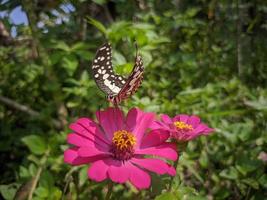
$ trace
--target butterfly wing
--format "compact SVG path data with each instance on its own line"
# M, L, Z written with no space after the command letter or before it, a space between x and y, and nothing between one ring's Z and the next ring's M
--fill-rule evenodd
M111 46L109 43L105 43L99 48L93 61L92 67L92 71L93 77L97 85L106 95L111 96L116 96L121 90L126 82L126 80L123 76L117 75L114 72L112 64L112 57Z
M140 55L137 55L135 59L135 64L131 73L127 79L126 83L125 84L118 94L118 97L120 101L128 98L135 93L141 84L143 79L144 70L142 58Z

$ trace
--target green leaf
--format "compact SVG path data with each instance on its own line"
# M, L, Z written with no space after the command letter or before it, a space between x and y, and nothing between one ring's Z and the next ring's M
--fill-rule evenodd
M81 169L79 172L79 187L83 186L84 185L87 180L88 182L88 174L87 176L88 167L86 166L82 168Z
M249 173L257 170L261 165L261 161L257 160L252 160L246 157L242 157L238 159L236 163L236 169L242 173L242 174L246 176Z
M94 55L94 54L88 51L82 50L77 50L76 49L75 54L79 56L83 59L87 61L91 61L93 59Z
M165 176L160 176L156 174L151 174L152 181L151 184L151 193L153 196L160 195L162 190L165 188L166 188L166 184L170 181L169 178L163 177Z
M208 168L209 160L208 156L206 151L203 150L201 153L199 160L200 164L203 168Z
M258 110L267 110L267 99L261 96L258 101L245 101L245 104L248 106Z
M177 196L176 198L174 194L170 193L164 193L160 195L155 198L155 200L178 200Z
M222 177L227 178L225 179L230 179L234 180L238 178L238 172L235 168L231 166L229 169L226 169L220 172L222 173L218 174Z
M262 175L259 179L259 181L260 185L261 185L265 188L267 188L267 175L266 174Z
M240 181L250 186L255 189L259 189L259 184L255 179L251 178L245 178L247 179L243 179Z
M53 47L55 49L59 49L64 51L69 52L70 50L69 46L63 41L56 41L56 42Z
M53 200L60 200L62 195L62 191L58 188L57 187L53 187L50 193L50 199Z
M78 65L78 61L76 57L72 55L70 55L65 57L64 57L62 61L63 63L62 67L63 66L66 69L68 74L71 76L72 76L76 69Z
M47 148L47 145L45 141L42 137L35 135L30 135L22 138L22 142L29 148L31 152L37 155L39 155L44 154Z
M133 64L131 63L126 63L122 65L117 65L115 69L115 72L121 75L125 75L127 77L129 75L133 68Z
M50 60L52 65L54 65L60 62L61 59L65 56L64 52L60 51L55 51L54 53L50 55Z
M29 166L29 172L31 176L31 177L35 177L37 172L37 168L35 164L31 163Z
M13 200L15 196L17 190L19 186L20 185L13 183L15 184L4 185L0 185L0 192L1 194L5 200Z
M127 62L125 58L122 54L117 51L114 50L113 53L114 61L114 65L122 65L126 63Z
M73 52L77 51L78 50L83 50L87 48L87 45L83 42L79 42L75 43L75 44L71 46L70 51Z
M47 188L41 187L39 187L35 190L35 194L39 197L41 198L45 198L49 196L49 192Z
M19 169L19 176L22 178L29 178L31 176L29 170L25 167L24 166L20 166Z
M94 26L100 31L104 34L106 35L107 33L107 31L104 25L100 22L92 18L88 17L88 22Z
M102 5L106 3L108 1L106 0L93 0L93 2L95 2L97 4Z
M55 181L53 175L47 170L45 171L41 174L41 178L40 179L39 185L48 189L48 190L52 190L51 189L55 183Z

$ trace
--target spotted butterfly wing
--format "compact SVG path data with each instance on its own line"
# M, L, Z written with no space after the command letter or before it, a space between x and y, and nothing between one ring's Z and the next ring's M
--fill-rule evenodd
M124 84L126 83L126 79L123 76L117 75L113 72L112 62L111 45L108 43L106 43L100 47L97 52L94 61L93 59L92 69L92 73L95 81L98 87L105 93L109 96L113 96L118 94L121 89L122 89Z
M142 58L140 55L137 55L135 59L135 64L132 71L123 87L117 96L117 101L119 102L123 100L128 98L135 93L141 84L143 79L144 70Z
M94 59L92 67L92 72L96 83L101 90L106 93L109 101L116 105L120 103L122 100L126 99L136 92L136 91L141 84L143 78L143 74L144 68L142 59L140 55L137 55L135 59L135 64L133 69L131 73L127 79L122 76L115 74L113 70L112 64L112 60L111 47L109 43L106 43L99 48Z

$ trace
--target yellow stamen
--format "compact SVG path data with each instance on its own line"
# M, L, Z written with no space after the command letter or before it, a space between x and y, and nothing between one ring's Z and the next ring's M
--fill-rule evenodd
M135 136L131 133L125 130L120 130L115 132L114 131L114 135L112 141L113 143L118 149L123 150L131 148L136 144L136 140Z
M193 130L193 129L192 125L190 125L180 121L176 121L175 123L174 121L174 126L175 124L176 128L184 130Z

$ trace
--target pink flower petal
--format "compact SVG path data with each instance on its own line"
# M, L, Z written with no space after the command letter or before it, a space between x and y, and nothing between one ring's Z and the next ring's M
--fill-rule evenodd
M189 124L193 126L193 128L196 128L198 126L200 122L200 118L196 116L190 116L187 122Z
M169 165L167 164L162 160L154 158L147 158L143 159L133 158L131 160L132 163L136 164L141 167L148 170L156 173L161 175L167 173L169 173L170 169Z
M102 151L98 149L93 146L82 146L84 147L80 147L78 150L78 155L81 157L92 157L100 155L109 155L111 154L107 151Z
M69 134L67 136L67 142L70 144L77 146L91 146L95 143L93 141L88 139L88 138L80 136L80 135L73 133Z
M88 139L88 138L83 137L80 135L73 133L69 134L68 133L67 139L68 143L74 145L78 147L87 146L92 148L93 147L100 150L100 151L104 151L105 152L109 150L109 145L107 145L103 143L102 142L100 146L98 143L97 143L93 141Z
M122 183L126 182L129 178L130 172L128 168L126 167L125 163L121 161L113 160L114 161L110 162L110 166L108 170L108 174L109 176L112 181L118 183Z
M148 148L136 150L135 153L136 154L145 154L157 156L172 160L176 160L178 157L176 151L176 145L172 143L163 143L165 144L161 144L163 145Z
M126 119L126 129L131 132L133 132L134 129L139 122L141 120L144 113L142 110L136 108L132 108L128 113Z
M166 114L162 114L161 117L162 121L167 124L172 124L173 122L171 118L167 115Z
M204 124L200 124L194 129L194 133L199 135L200 134L205 131L208 127Z
M156 146L161 144L166 141L169 137L169 132L164 130L159 129L157 130L153 130L147 134L143 137L142 142L140 148L145 148L153 146Z
M215 131L215 129L207 127L209 128L205 129L204 134L205 135L207 135Z
M92 134L96 135L96 134L101 136L102 139L103 137L104 139L105 135L100 129L98 124L92 120L88 118L80 118L75 122L79 124L89 132Z
M95 132L93 133L86 128L82 125L78 123L73 123L71 124L70 124L69 128L75 132L76 133L91 140L92 141L93 141L98 144L102 146L106 146L108 143L108 142L102 135L102 138L100 133L99 135L100 130L96 129L94 129Z
M114 132L122 129L123 128L123 124L124 118L122 111L118 108L113 108L111 107L104 111L97 111L96 114L98 120L100 124L103 128L106 134L107 138L111 141L113 137Z
M176 121L180 121L186 123L187 123L187 122L189 118L189 116L184 114L180 114L180 115L175 116L173 120L175 122Z
M88 170L88 175L91 179L96 181L99 182L105 180L107 177L107 173L109 166L103 161L105 160L99 160L93 163L92 164Z
M76 123L71 123L69 126L70 129L74 131L74 132L90 139L92 138L92 136L90 132L86 129L80 125Z
M207 135L211 133L211 132L215 130L210 128L207 125L203 124L199 124L196 129L195 129L189 133L188 132L186 140L191 140L201 135Z
M86 130L92 134L94 134L95 133L98 126L94 121L89 118L88 118L82 117L84 118L80 118L75 122L77 123L81 125L82 125L82 127L86 129Z
M97 141L99 140L104 143L109 144L109 142L106 138L105 134L102 132L97 123L96 123L90 119L88 118L80 118L75 122L80 125L93 135L94 135L95 140Z
M136 145L137 149L139 147L142 140L144 134L149 127L152 123L155 117L155 114L153 113L145 113L137 109L131 109L136 111L137 112L132 114L132 115L136 117L136 120L135 120L137 124L135 124L135 126L132 132L134 133L137 139L137 143ZM127 118L129 116L127 119L127 123L129 119L133 120L133 117L130 117L131 114L129 114L131 112L130 110L128 114ZM129 122L132 123L134 122Z
M80 165L89 163L93 160L92 158L80 157L79 156L77 150L75 148L71 148L64 151L64 162L72 165Z
M153 121L149 127L149 128L153 130L158 129L170 130L170 126L169 125L164 123L160 121Z
M167 173L172 176L175 176L176 174L176 170L173 166L169 165L167 166L169 166L168 171Z
M128 163L127 166L130 171L130 177L129 179L132 184L138 189L144 189L149 187L151 182L151 180L149 174L142 170L132 164Z

